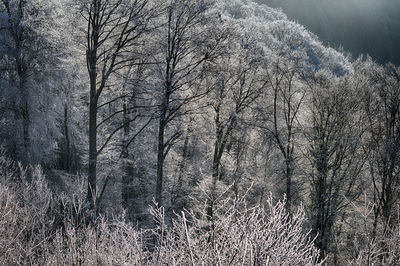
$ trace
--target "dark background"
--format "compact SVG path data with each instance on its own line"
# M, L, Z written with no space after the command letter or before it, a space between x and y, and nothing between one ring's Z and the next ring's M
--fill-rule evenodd
M350 51L354 59L361 54L369 54L377 61L381 63L391 62L400 66L400 0L253 0L259 3L264 3L272 7L281 7L290 19L298 22L303 25L320 38L325 44L336 48L343 47L345 51Z

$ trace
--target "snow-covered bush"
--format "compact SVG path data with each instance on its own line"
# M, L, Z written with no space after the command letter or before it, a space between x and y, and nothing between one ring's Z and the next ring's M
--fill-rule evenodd
M152 254L151 263L157 265L164 263L171 265L301 265L319 265L319 251L314 246L313 241L304 230L303 223L305 218L303 209L299 208L292 216L286 212L284 200L273 204L272 197L269 197L265 206L247 207L243 200L233 202L225 201L226 206L219 208L224 211L214 220L208 219L206 212L199 213L189 212L183 212L174 219L171 226L166 225L163 208L155 208L151 210L156 220L157 227L152 231L155 235L156 245Z
M357 265L361 266L368 265L400 265L400 213L395 217L397 222L391 226L387 225L382 227L378 224L374 224L374 219L376 219L374 212L375 206L365 197L359 206L353 204L355 213L355 217L360 225L356 222L351 225L359 230L358 231L353 241L349 244L352 248L353 254L340 254L344 257L350 257L347 261L348 265Z
M111 218L100 217L94 220L86 211L84 202L76 197L68 197L53 194L46 184L45 177L38 167L32 173L28 181L23 169L0 157L0 265L162 265L237 265L241 264L272 265L318 265L319 252L303 226L305 216L302 207L292 215L287 214L283 200L274 204L271 196L267 201L266 206L247 207L245 200L232 201L228 199L221 202L218 215L212 219L204 212L185 211L178 215L169 224L162 207L150 208L156 224L150 229L142 230L126 222L123 216Z
M27 179L25 169L0 155L0 259L0 265L14 265L37 264L37 258L43 256L43 250L49 242L52 236L53 224L55 214L54 201L51 193L46 184L40 166L30 170L30 180Z

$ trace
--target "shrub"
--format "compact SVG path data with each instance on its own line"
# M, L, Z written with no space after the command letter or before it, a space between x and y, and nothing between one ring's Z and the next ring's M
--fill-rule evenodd
M151 261L153 265L159 265L163 263L170 265L293 265L318 265L319 253L308 233L304 233L303 223L305 218L303 209L301 208L291 216L285 211L284 202L280 201L274 204L271 195L265 207L259 206L248 208L243 200L234 202L225 201L226 206L216 221L208 221L205 211L198 214L191 212L183 212L174 219L171 226L166 225L163 208L153 208L152 213L156 221L156 228L152 231L155 235L156 245L152 255Z
M90 216L84 208L84 202L77 197L67 197L53 194L47 186L44 176L38 167L32 172L31 181L27 180L23 169L2 158L0 162L0 244L0 265L162 265L243 265L318 265L319 252L302 226L304 219L304 213L302 208L292 215L286 213L283 201L273 204L271 196L265 206L247 207L244 200L234 201L227 200L222 203L218 217L214 220L207 219L205 212L186 211L178 215L168 224L163 207L154 207L149 210L154 217L155 224L151 229L141 230L126 222L124 216L110 218L100 217L95 220L90 220Z

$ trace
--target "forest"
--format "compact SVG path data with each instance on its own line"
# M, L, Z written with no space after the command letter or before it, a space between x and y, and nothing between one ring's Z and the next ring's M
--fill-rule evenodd
M329 47L305 27L290 19L279 9L246 0L0 0L0 265L400 265L400 67L366 56L355 58L348 52Z

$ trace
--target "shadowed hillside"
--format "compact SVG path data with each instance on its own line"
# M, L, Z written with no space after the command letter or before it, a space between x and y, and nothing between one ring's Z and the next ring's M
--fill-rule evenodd
M281 7L286 14L292 19L297 21L319 36L321 40L325 43L335 47L343 46L344 49L351 52L355 58L360 54L369 54L379 62L384 63L390 61L398 65L400 64L400 54L399 50L400 40L400 1L392 0L383 0L379 1L369 0L340 0L336 1L318 0L255 0L256 2L268 4L273 7Z

